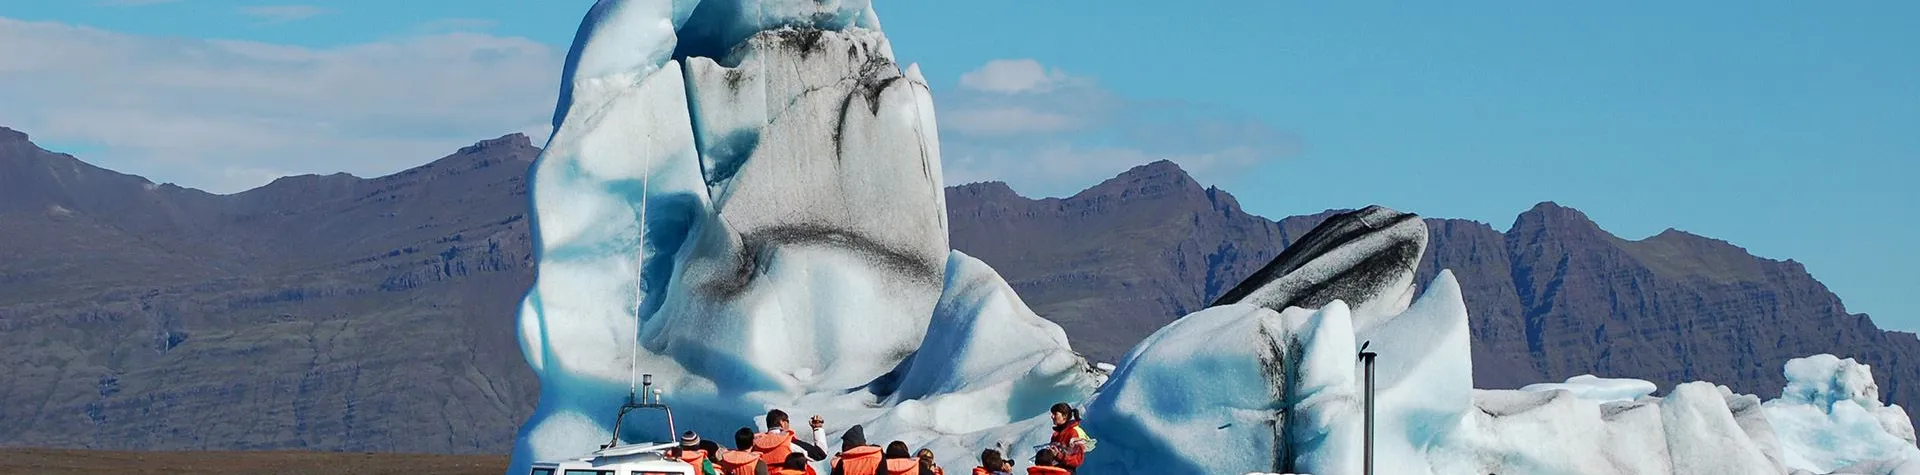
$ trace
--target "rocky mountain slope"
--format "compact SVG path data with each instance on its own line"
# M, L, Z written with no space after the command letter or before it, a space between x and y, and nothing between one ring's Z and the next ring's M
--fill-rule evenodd
M371 180L344 175L289 177L241 194L213 195L105 170L34 146L22 133L0 128L0 349L0 445L135 449L282 449L504 453L539 391L514 342L513 315L532 275L525 175L538 150L519 134L484 141L422 167ZM1674 231L1636 242L1613 237L1576 211L1546 202L1522 214L1507 232L1471 221L1429 219L1430 241L1419 283L1446 267L1456 271L1471 313L1477 386L1508 387L1588 373L1646 378L1664 387L1702 378L1770 398L1781 389L1780 365L1790 357L1830 351L1872 363L1885 400L1911 407L1920 375L1920 338L1877 329L1865 315L1847 314L1837 298L1796 263L1758 258L1724 242ZM952 245L993 265L1038 313L1065 326L1076 348L1097 360L1113 361L1158 326L1214 300L1332 212L1270 220L1244 212L1225 191L1202 187L1170 162L1136 168L1069 198L1033 200L995 182L947 188Z
M287 177L255 190L224 196L150 182L39 149L18 132L0 129L0 306L0 398L0 444L118 449L308 449L454 452L503 451L538 390L520 357L510 318L531 279L524 174L537 151L523 135L485 141L422 167L374 180L343 175Z

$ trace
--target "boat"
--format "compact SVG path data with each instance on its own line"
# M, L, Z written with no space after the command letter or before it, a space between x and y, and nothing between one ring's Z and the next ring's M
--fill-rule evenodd
M628 399L621 407L614 425L612 440L595 451L581 456L555 461L537 461L532 464L528 475L696 475L697 469L691 465L668 456L668 451L678 446L672 434L676 434L671 408L661 401L661 392L651 387L651 375L645 375L643 388L636 399L634 392L630 392ZM625 415L636 409L657 409L665 412L668 429L668 442L649 442L625 444L620 443L620 431Z

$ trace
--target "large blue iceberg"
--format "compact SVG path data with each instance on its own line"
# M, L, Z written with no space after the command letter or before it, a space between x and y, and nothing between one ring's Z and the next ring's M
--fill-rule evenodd
M539 405L519 433L509 474L526 474L529 462L585 455L612 439L614 416L642 372L675 408L677 426L721 439L772 408L827 418L832 433L860 423L872 439L932 448L949 470L966 470L983 448L1002 448L1024 458L1050 434L1045 407L1061 400L1085 408L1086 426L1098 441L1083 474L1361 473L1364 392L1356 354L1364 343L1376 352L1376 474L1511 474L1920 473L1912 425L1897 406L1882 405L1865 366L1827 355L1796 360L1785 368L1792 381L1781 399L1766 402L1705 383L1681 385L1660 398L1646 381L1585 377L1513 391L1473 390L1465 306L1452 273L1444 272L1417 293L1413 275L1428 236L1417 216L1374 207L1333 217L1209 308L1181 318L1140 343L1117 367L1092 366L1072 350L1062 329L1033 313L991 267L948 246L939 144L930 92L917 67L899 65L867 1L601 0L586 14L566 63L551 137L532 173L538 278L518 314L522 350L543 385ZM657 415L636 412L619 432L628 443L670 437Z

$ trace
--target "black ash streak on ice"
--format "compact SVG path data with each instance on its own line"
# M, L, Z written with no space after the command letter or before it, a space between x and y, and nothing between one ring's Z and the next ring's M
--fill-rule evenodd
M920 284L940 285L945 263L932 262L906 251L891 248L867 236L823 224L809 223L804 224L775 226L756 230L742 236L742 244L731 271L702 284L699 289L707 296L717 298L729 298L738 295L750 286L754 276L766 271L761 264L772 259L772 252L784 247L816 246L844 250L860 257L873 268L890 270L898 276Z
M1398 212L1379 206L1370 206L1365 209L1334 215L1302 237L1300 241L1284 249L1279 256L1217 299L1211 306L1239 303L1269 284L1281 279L1345 245L1410 222L1423 226L1418 215ZM1292 293L1283 299L1245 302L1280 311L1289 307L1320 308L1335 300L1357 303L1379 297L1395 277L1409 272L1419 264L1425 240L1401 239L1324 279Z

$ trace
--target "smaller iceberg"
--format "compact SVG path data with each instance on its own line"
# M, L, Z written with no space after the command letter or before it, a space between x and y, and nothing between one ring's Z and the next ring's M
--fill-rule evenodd
M1545 391L1564 390L1579 398L1603 402L1630 401L1650 395L1657 390L1657 386L1649 381L1625 378L1601 378L1590 374L1577 376L1568 379L1563 383L1542 383L1525 386L1521 391Z
M1826 354L1790 360L1785 366L1788 383L1781 397L1764 404L1765 413L1780 440L1787 467L1817 473L1903 474L1920 472L1920 451L1916 448L1913 425L1900 406L1883 404L1877 397L1878 390L1868 365Z

